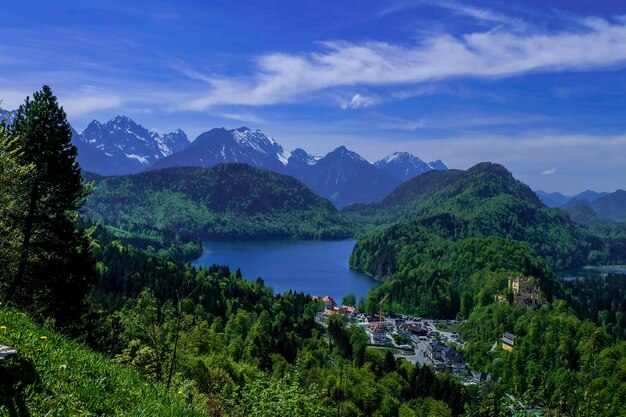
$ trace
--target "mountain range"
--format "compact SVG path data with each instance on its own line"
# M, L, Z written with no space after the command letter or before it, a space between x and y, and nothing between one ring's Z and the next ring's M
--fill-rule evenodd
M238 162L292 176L300 180L319 195L327 198L339 208L354 203L365 203L380 200L405 180L430 170L448 168L440 161L432 162L428 164L411 154L404 152L398 152L382 160L372 164L356 153L343 146L337 148L323 157L311 155L303 149L298 148L290 152L259 130L254 131L246 127L234 129L216 128L201 134L185 149L155 162L150 169L159 169L176 166L190 166L209 167L222 163Z
M185 132L179 129L171 133L161 134L147 129L125 116L119 115L104 124L94 119L81 133L72 128L72 142L78 149L78 162L85 171L107 176L129 174L172 167L190 166L207 168L225 163L241 163L292 176L301 181L319 195L328 199L339 208L355 203L368 203L380 200L403 182L430 170L447 170L447 166L440 160L427 163L407 152L397 152L372 164L356 153L341 146L324 156L312 156L300 147L290 152L259 130L252 130L244 126L236 129L214 128L199 135L194 141L190 142ZM2 111L1 115L10 125L13 112Z
M72 129L73 136L72 143L78 148L78 161L84 171L108 176L130 174L172 167L190 166L207 168L225 163L241 163L292 176L301 181L319 195L329 199L336 207L342 207L355 203L369 203L382 199L401 183L430 170L447 170L446 164L439 160L428 163L407 152L397 152L372 164L356 153L341 146L324 156L314 156L299 148L289 151L259 130L252 130L244 126L236 129L215 128L200 134L192 143L181 129L163 135L147 129L125 116L119 115L104 124L94 119L81 133ZM3 116L9 116L8 123L13 112L2 111Z
M612 193L606 193L602 196L593 200L581 199L572 199L563 207L570 215L573 220L579 223L589 226L596 224L604 219L608 219L620 222L626 222L626 191L620 189Z
M573 196L568 196L558 192L549 193L541 190L536 190L535 192L545 205L549 207L555 207L564 208L570 201L580 201L584 200L590 202L592 202L609 194L606 192L596 192L591 190L587 190Z

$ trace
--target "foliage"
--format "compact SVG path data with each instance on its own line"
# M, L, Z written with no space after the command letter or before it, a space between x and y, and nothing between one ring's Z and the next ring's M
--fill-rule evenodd
M546 406L564 415L587 415L620 416L626 406L626 341L611 346L609 336L589 321L582 321L575 316L563 301L555 301L552 306L545 306L537 310L521 310L507 304L494 304L475 308L467 321L462 327L461 334L467 341L465 352L470 362L489 373L514 395L525 403ZM505 330L514 332L517 336L512 352L505 351L498 344L492 352L490 348L500 338Z
M368 294L368 311L375 312L378 300L385 294L391 294L386 307L389 311L412 313L435 317L454 317L458 314L463 317L467 317L474 305L485 305L492 302L495 295L506 291L509 276L522 274L536 277L544 294L549 300L558 291L559 286L554 275L541 259L537 257L528 245L511 240L494 237L470 238L453 241L444 240L430 230L418 224L410 223L401 223L358 242L351 257L351 266L376 274L383 270L389 279Z
M572 222L563 210L546 208L529 187L517 180L501 165L482 162L466 171L434 171L425 173L405 183L380 202L365 206L352 206L343 211L364 222L387 224L399 221L411 221L433 230L443 238L453 240L470 237L495 236L526 242L552 266L561 269L585 264L589 248L585 240L586 234L583 229ZM373 250L381 252L382 248ZM413 230L407 226L407 231Z
M562 297L573 309L580 318L592 320L603 328L606 333L616 340L626 340L626 275L610 274L605 277L590 277L565 281L563 282L564 290Z
M0 308L0 343L10 345L18 351L17 356L0 364L0 415L48 415L53 411L55 416L143 416L147 415L178 416L199 416L203 414L184 401L185 395L167 392L163 387L153 384L131 369L116 364L104 356L65 338L49 328L36 325L24 314L10 309Z
M23 235L21 230L15 227L15 218L24 211L27 201L30 177L32 166L20 164L20 159L22 151L17 140L11 138L0 123L0 277L13 277L17 272L17 267L19 260L19 252L20 244L23 240ZM6 294L8 283L7 279L0 279L0 294Z
M314 194L298 181L292 178L242 164L225 164L210 168L171 168L134 175L113 177L94 177L94 191L85 206L85 212L88 217L133 233L147 229L168 231L187 236L199 236L203 238L243 237L256 238L296 237L303 238L344 238L354 235L353 225L346 217L337 212L330 202Z
M71 143L71 129L66 119L66 115L47 85L39 92L34 93L32 101L29 97L18 109L13 123L8 129L15 145L21 165L31 167L27 198L23 210L17 213L12 226L20 232L18 268L14 275L1 277L8 283L3 298L17 305L55 317L60 322L71 320L81 311L84 295L88 293L95 278L94 264L89 251L89 241L85 231L76 229L76 212L81 207L89 189L84 185L76 159L76 149ZM25 187L23 183L16 187Z

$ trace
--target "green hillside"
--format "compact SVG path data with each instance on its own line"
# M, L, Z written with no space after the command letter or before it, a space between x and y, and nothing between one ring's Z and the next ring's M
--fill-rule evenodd
M16 348L18 353L15 357L0 363L0 416L38 416L49 415L52 410L55 416L190 416L204 415L186 403L187 399L183 385L176 393L166 391L164 387L140 376L137 371L120 365L60 335L49 328L34 324L25 314L10 309L0 308L0 343Z
M444 231L442 237L452 239L485 236L496 236L526 242L553 266L560 269L584 264L588 251L585 232L570 220L566 212L545 207L530 188L516 179L501 165L490 163L481 163L465 171L434 171L426 173L402 185L381 202L367 206L352 206L344 211L362 221L378 224L392 223L396 221L414 221L402 227L407 232L420 225ZM374 275L380 275L379 271L368 268L366 271ZM380 241L390 240L393 236L379 237ZM364 242L372 237L365 236ZM356 263L353 267L362 267Z
M282 237L321 238L345 238L353 235L352 223L334 208L330 202L316 195L294 178L241 164L226 164L206 169L200 168L172 168L133 175L110 177L92 177L94 189L83 210L89 218L132 232L138 229L156 229L205 238L224 237L276 238Z

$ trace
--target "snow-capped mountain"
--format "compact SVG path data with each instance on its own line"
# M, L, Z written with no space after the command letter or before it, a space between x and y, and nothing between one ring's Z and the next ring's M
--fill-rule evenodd
M354 203L366 203L376 201L384 197L402 182L401 181L375 167L359 155L342 146L320 158L313 157L300 150L297 164L293 165L290 158L287 168L287 173L299 179L312 189L316 193L331 200L336 206L341 207Z
M408 180L430 170L446 170L447 166L440 160L428 163L422 161L419 157L407 152L396 152L374 163L377 168L389 174L402 181Z
M79 140L75 143L79 151L79 155L86 152L100 156L82 167L86 170L104 174L121 174L138 172L151 166L158 160L186 149L189 145L189 141L185 133L181 130L165 134L150 131L126 116L117 116L104 124L94 120L90 123L84 131L79 134ZM101 166L104 162L105 166Z
M288 159L287 165L291 171L293 171L314 165L321 159L321 157L309 155L306 151L300 148L296 148L295 150L291 151L291 155Z
M237 162L268 169L274 171L284 173L291 154L271 138L266 136L259 130L253 131L244 126L236 129L215 128L201 134L195 139L187 149L174 154L155 163L151 168L156 169L174 166L194 166L209 167L222 163Z
M379 169L356 153L349 150L342 146L322 157L310 155L305 150L298 148L290 152L259 130L254 131L246 127L242 127L235 129L215 128L201 134L184 150L161 159L152 164L150 169L158 169L176 166L192 166L209 167L222 163L238 162L293 176L303 182L318 194L329 199L340 208L353 203L368 203L381 199L402 182L402 178L398 178L383 169ZM439 160L438 163L425 164L422 171L417 172L414 166L408 175L413 176L430 169L447 169ZM404 164L421 162L418 158L411 155L412 159ZM402 162L404 158L402 153L396 163Z
M285 149L273 139L260 131L242 127L235 129L215 128L201 134L191 144L182 129L166 134L150 131L125 116L117 116L106 123L92 121L85 130L79 133L72 128L72 142L78 149L78 162L83 170L103 175L115 175L135 173L149 169L158 169L176 166L192 166L209 167L223 163L242 163L293 176L301 181L318 194L331 200L336 206L341 207L354 203L369 203L382 199L403 181L428 170L448 168L440 161L425 163L415 156L405 152L397 152L373 165L358 154L341 146L323 157L310 155L305 150L298 148L291 152ZM12 112L2 111L1 118Z

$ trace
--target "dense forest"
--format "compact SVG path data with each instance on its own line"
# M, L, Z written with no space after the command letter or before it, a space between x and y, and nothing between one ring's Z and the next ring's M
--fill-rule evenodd
M283 187L287 177L271 177L272 188L256 192L258 178L268 176L267 172L232 164L209 170L177 169L124 177L96 179L94 188L86 184L78 166L66 115L47 86L22 105L11 128L0 127L0 342L18 349L15 357L0 363L0 415L106 415L313 416L482 417L520 415L519 402L541 405L548 415L592 415L621 416L626 406L626 343L624 339L624 278L620 277L561 283L532 242L519 242L512 236L484 236L474 231L478 224L494 231L506 222L482 215L478 194L494 204L493 215L509 195L490 197L504 186L520 197L526 188L495 175L492 186L489 166L480 168L481 185L453 204L477 216L459 217L444 210L374 231L359 241L350 263L388 279L370 294L363 307L374 311L381 294L389 294L389 309L439 317L464 317L460 332L466 342L463 350L474 371L490 372L490 382L466 385L451 374L396 358L390 349L369 347L365 331L332 314L324 327L315 319L323 304L307 295L291 291L278 295L260 279L251 282L227 267L196 268L181 260L195 248L176 249L196 228L215 223L194 223L197 209L201 220L224 218L220 232L245 233L236 219L265 219L264 228L313 237L340 234L352 226L326 202L302 188ZM535 309L513 304L507 292L508 276L532 275L541 291L543 305ZM97 196L85 212L106 222L94 225L78 216L90 192ZM504 331L516 332L515 348L510 352L496 346ZM529 219L552 215L528 196ZM555 256L571 244L566 217L553 223L565 222L562 247L547 250ZM232 183L242 187L249 196L231 188L234 198L212 191ZM292 213L310 214L309 222L293 223ZM103 206L116 208L107 220ZM207 192L206 197L191 191L197 186ZM178 179L168 185L166 171ZM160 195L151 201L145 190ZM292 204L273 197L292 198ZM508 296L495 302L497 294Z
M438 234L442 227L448 232L445 238L452 239L486 236L497 236L527 243L554 268L561 269L584 265L590 262L618 263L626 261L626 251L619 250L626 241L620 236L616 241L610 230L588 229L571 221L565 210L546 208L530 188L516 179L501 164L481 163L465 171L434 171L425 173L403 184L379 203L363 206L354 205L342 211L361 222L382 226L398 222L408 222L400 228L410 234L415 227L434 224ZM399 240L397 225L388 229L389 238L378 237L376 241ZM364 234L360 240L372 240L375 230L372 235ZM364 270L375 275L378 271Z
M89 218L141 236L145 228L172 232L185 236L246 238L346 238L354 235L354 229L350 220L338 213L329 201L316 195L294 178L242 164L225 164L209 168L180 167L146 172L141 174L112 177L88 176L93 182L92 193L84 207L84 213Z

